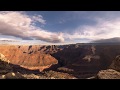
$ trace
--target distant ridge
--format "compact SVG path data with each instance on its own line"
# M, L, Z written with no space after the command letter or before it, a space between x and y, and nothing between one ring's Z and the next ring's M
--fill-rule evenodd
M113 37L115 38L103 39L91 41L90 43L77 43L75 44L82 45L120 45L120 37Z
M107 42L106 43L98 42L99 43L95 42L97 43L77 43L75 44L82 45L120 45L120 42L113 43Z
M120 37L113 37L115 38L103 39L92 41L92 43L120 43Z

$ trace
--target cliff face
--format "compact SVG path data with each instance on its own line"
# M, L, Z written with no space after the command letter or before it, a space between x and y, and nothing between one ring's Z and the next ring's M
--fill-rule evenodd
M109 69L104 70L100 70L98 73L96 78L99 79L120 79L120 55L117 55L116 57L112 62L108 68Z
M79 74L77 75L84 74L92 74L85 77L87 77L92 75L93 74L98 73L98 71L105 69L107 69L110 65L116 56L120 54L120 46L118 45L84 45L74 44L76 45L71 45L65 46L63 50L59 51L56 53L52 54L52 56L56 58L61 66L64 68L60 69L62 68L58 69L58 70L67 72L66 69L67 67L68 72L71 70L73 71L70 73Z
M7 58L10 62L10 63L22 66L22 67L27 68L33 70L39 69L41 71L45 69L50 67L51 66L58 63L58 62L55 58L48 54L42 53L44 52L39 51L40 47L41 46L0 46L0 53L6 57L4 58Z
M120 72L120 55L115 56L117 57L112 61L112 63L109 68L116 70Z

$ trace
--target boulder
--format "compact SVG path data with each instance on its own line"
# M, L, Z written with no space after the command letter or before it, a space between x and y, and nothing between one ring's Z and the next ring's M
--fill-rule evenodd
M97 78L100 79L120 79L120 72L117 71L112 69L106 69L108 70L103 70L99 71L98 75L97 73Z

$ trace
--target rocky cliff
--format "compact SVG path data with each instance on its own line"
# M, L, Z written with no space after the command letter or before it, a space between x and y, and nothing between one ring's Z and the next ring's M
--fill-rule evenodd
M33 45L27 46L9 46L5 45L7 46L0 46L0 49L1 57L4 57L8 59L6 60L10 61L8 62L13 64L20 65L22 67L27 68L33 70L37 70L38 68L41 72L42 71L47 68L51 67L53 65L58 64L58 61L53 57L49 54L46 54L42 52L42 49L40 52L41 46L31 46Z
M120 54L120 46L118 45L105 45L99 44L101 45L97 44L98 45L90 44L91 45L87 44L85 45L79 44L73 44L75 45L71 45L65 46L63 50L56 52L58 53L53 53L52 56L56 58L61 66L62 67L64 68L58 68L58 71L64 72L68 72L73 74L77 77L82 77L84 78L89 77L96 74L101 70L109 68L110 65L116 56Z
M115 56L117 57L112 61L112 63L109 68L116 70L120 72L120 55Z
M120 55L117 55L110 65L106 70L100 70L97 75L97 76L92 79L120 79Z
M0 46L0 55L1 59L3 57L7 58L7 62L12 64L19 65L22 67L32 70L37 70L41 71L46 70L56 69L57 71L69 73L73 75L78 78L84 78L92 76L98 73L100 70L107 69L110 65L115 57L116 56L120 54L120 46L118 45L105 45L99 44L101 45L87 44L72 44L70 45L31 45L27 46L21 45L22 46L16 45L11 46L13 45ZM115 63L114 61L113 63Z

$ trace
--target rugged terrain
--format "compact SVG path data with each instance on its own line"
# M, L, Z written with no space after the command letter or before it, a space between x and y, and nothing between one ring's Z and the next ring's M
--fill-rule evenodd
M55 58L48 54L45 54L39 51L40 47L36 46L0 46L0 53L1 53L0 55L3 56L8 60L9 60L9 62L13 64L20 65L20 66L31 70L35 70L39 69L41 71L52 66L53 65L58 63L58 62Z
M12 70L15 72L19 71L23 76L24 74L24 78L28 78L38 77L35 79L42 78L48 78L46 77L53 78L77 78L87 78L98 75L101 71L102 70L106 70L110 68L110 69L117 70L119 73L120 68L118 64L119 64L119 58L118 60L120 53L120 46L118 45L94 44L73 44L69 45L25 45L1 45L0 48L0 57L3 61L13 65L14 67ZM118 61L117 63L114 61L116 60ZM12 72L11 70L10 73ZM28 74L29 72L29 76Z
M62 50L56 53L52 54L59 62L61 65L61 67L57 69L59 70L59 71L72 73L72 74L78 78L85 78L90 77L97 74L100 70L103 70L109 68L110 65L117 55L120 55L120 47L119 45L115 45L97 44L93 45L95 44L90 45L92 44L76 44L72 45L69 45L67 46ZM66 70L67 68L67 72Z

